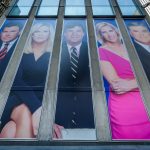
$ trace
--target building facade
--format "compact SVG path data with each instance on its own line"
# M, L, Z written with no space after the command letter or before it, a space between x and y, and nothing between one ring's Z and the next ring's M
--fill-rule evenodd
M48 146L65 149L69 148L98 149L103 148L107 146L112 149L116 146L126 145L135 149L137 144L142 148L148 148L150 137L150 123L149 119L150 111L150 98L149 94L150 88L150 65L149 61L150 55L150 22L148 5L148 1L128 0L103 0L99 1L95 0L78 0L74 1L70 0L31 0L29 1L17 0L15 1L10 1L10 4L3 2L1 6L3 12L0 21L0 47L0 95L1 99L0 104L1 131L0 136L0 142L2 146L14 145L19 146L23 145L28 146ZM69 145L73 147L64 147Z

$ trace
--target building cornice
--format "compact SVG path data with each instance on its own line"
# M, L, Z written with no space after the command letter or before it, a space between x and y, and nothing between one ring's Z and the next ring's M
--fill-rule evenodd
M2 0L0 4L0 18L4 12L8 7L11 1L12 0Z

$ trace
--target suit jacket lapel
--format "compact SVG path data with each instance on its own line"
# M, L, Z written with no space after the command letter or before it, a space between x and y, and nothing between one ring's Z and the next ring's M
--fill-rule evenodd
M3 43L0 39L0 48L1 50L2 43Z

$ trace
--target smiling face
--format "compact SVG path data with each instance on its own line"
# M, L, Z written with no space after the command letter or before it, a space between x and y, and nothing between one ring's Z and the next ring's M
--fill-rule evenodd
M17 26L12 26L10 27L5 27L1 34L1 40L4 42L10 42L17 38L20 34L19 29L19 27Z
M118 35L116 31L114 31L116 30L111 27L107 25L106 25L104 26L100 29L100 33L104 41L107 42L114 43L118 41Z
M46 26L41 26L40 28L35 31L32 35L32 40L36 43L43 43L47 41L50 35L50 31L48 27Z
M75 27L67 29L64 35L67 43L71 45L71 46L75 46L81 43L84 35L82 28L79 26L75 26Z
M150 33L146 27L142 26L131 26L129 27L131 36L135 39L135 40L144 44L150 44Z

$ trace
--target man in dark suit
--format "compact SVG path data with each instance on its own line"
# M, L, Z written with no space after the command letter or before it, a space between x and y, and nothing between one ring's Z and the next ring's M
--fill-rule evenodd
M10 23L4 24L4 26L2 28L2 32L0 34L0 81L4 73L11 56L13 52L15 47L18 40L19 34L20 36L21 28L22 28L20 24L12 22L8 22Z
M142 64L146 74L149 81L150 83L150 33L148 29L145 25L145 24L137 22L133 22L129 24L128 23L128 28L130 33L133 38L133 42L137 52Z
M59 80L56 111L55 122L65 128L94 128L93 109L92 101L91 86L90 75L89 64L88 51L88 47L86 42L83 42L84 36L84 28L82 24L77 21L68 20L70 21L66 23L64 27L64 41L62 44L62 46L60 68Z

